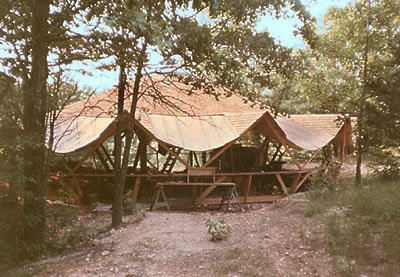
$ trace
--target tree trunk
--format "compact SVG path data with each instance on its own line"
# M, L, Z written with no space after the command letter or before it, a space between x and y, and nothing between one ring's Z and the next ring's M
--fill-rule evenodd
M359 102L359 111L357 121L357 128L358 132L357 143L357 155L356 174L355 181L356 185L361 185L361 172L362 158L364 150L366 146L366 132L364 127L365 117L366 117L365 110L368 82L368 70L369 50L370 46L369 37L369 31L371 23L371 18L370 14L371 2L368 0L368 15L367 22L365 28L365 41L363 57L363 74L362 78L363 82L362 93Z
M47 38L48 26L49 8L50 4L49 0L31 0L32 26L31 38L32 44L32 62L31 75L29 80L25 80L23 105L24 103L23 118L24 157L25 192L24 205L24 213L27 220L24 225L24 239L29 243L39 243L44 240L45 224L45 207L47 194L45 164L45 134L46 136L45 122L47 106L47 100L46 85L48 74L47 56L48 54L48 36Z
M142 71L144 67L144 63L146 56L147 43L145 41L141 50L136 71L133 93L132 101L130 109L130 118L128 127L125 131L125 146L123 150L122 161L121 164L122 144L122 136L121 139L121 146L118 155L115 151L115 159L119 158L119 166L116 162L115 171L115 176L116 186L114 198L112 221L112 227L117 228L122 224L123 204L123 195L129 161L130 151L132 143L134 132L134 123L139 92L139 87L142 77ZM118 100L118 110L120 110L121 106L123 111L123 105L124 101L123 94L120 94L120 87L119 85ZM119 147L115 144L113 149L118 150L114 147ZM121 74L120 79L121 81Z
M117 123L116 132L114 138L114 174L115 172L114 181L115 185L113 206L112 219L112 227L117 228L122 224L123 204L123 194L124 190L125 180L122 175L121 165L122 145L122 133L123 121L124 101L126 82L125 65L121 65L120 70L118 90L118 106Z
M356 185L360 185L361 183L361 173L362 157L363 153L361 139L359 138L357 138L357 157L356 170L356 174L355 181Z

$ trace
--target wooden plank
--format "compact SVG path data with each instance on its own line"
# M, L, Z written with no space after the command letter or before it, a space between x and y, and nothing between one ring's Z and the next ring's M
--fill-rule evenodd
M232 172L235 172L236 170L234 156L233 149L231 146L229 149L230 160L231 164L231 168Z
M168 182L157 182L157 185L168 186L210 186L214 185L221 186L230 186L235 185L235 183L225 182L221 183L199 182L176 182L172 181L170 182L166 181Z
M216 170L216 168L214 167L188 167L187 170L187 174L190 176L207 176L215 178Z

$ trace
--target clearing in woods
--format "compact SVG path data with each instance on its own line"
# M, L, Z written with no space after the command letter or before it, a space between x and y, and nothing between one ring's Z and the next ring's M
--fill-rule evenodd
M333 272L330 263L328 254L311 239L311 233L316 227L309 218L305 218L303 214L308 201L299 193L294 197L281 200L274 204L256 204L249 206L247 211L233 213L216 211L194 211L190 212L166 211L147 212L143 220L137 223L134 216L124 217L125 223L122 229L109 231L93 241L91 246L67 255L46 259L29 266L26 270L36 276L332 276ZM205 223L207 219L222 217L232 226L233 232L227 241L213 243L207 233ZM110 218L109 213L95 216L95 222L107 222Z

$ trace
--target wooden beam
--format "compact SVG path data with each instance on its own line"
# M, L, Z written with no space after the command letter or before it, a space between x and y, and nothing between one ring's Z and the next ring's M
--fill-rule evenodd
M291 157L294 163L295 163L299 170L302 170L303 168L297 160L294 155L290 150L289 147L285 144L282 145L285 147L285 148L287 152Z
M271 162L275 161L276 158L279 152L280 153L283 155L284 154L280 152L280 147L281 149L282 145L280 142L277 146L275 142L271 140L271 141L275 147L276 149L275 153L273 155L271 160L269 161Z
M78 170L81 166L93 153L97 148L97 144L96 147L92 147L88 149L86 153L80 161L79 159L79 161L72 169L71 173L77 172L75 171Z
M100 147L106 156L107 159L109 163L110 162L111 165L114 169L114 162L111 157L111 156L108 152L106 148L105 148L103 144L104 143L100 144Z
M157 166L152 163L149 159L147 159L147 163L151 165L150 166L154 169L158 170Z
M95 153L98 157L100 161L103 165L106 170L110 170L110 169L109 165L108 165L106 160L101 153L98 147L95 152Z
M323 148L321 148L315 151L314 152L310 158L303 164L302 168L306 168L304 167L307 166L312 160L321 150Z
M237 141L235 140L233 141L232 141L224 146L218 151L217 152L213 157L209 157L211 158L201 167L206 167L208 166L215 160L223 153L232 145Z
M244 196L244 203L247 203L247 201L249 194L251 184L252 180L252 175L250 175L249 177L248 175L248 180L246 186L246 190Z
M295 189L297 186L301 176L301 173L297 174L295 174L295 176L293 180L290 188L290 192L288 193L294 193L295 191Z
M197 167L200 167L200 164L198 159L197 154L198 153L194 152L194 159L196 163Z
M169 154L173 156L187 168L188 167L190 167L189 164L180 157L179 154L176 153L170 149L167 145L162 142L158 141L158 142Z
M293 188L292 190L291 188L291 193L295 193L300 187L307 179L312 173L312 171L310 172L308 172L298 184L294 187Z
M280 199L284 198L284 196L280 195L261 195L257 196L249 196L246 203L255 203L270 202L274 202ZM221 197L215 197L217 198L212 197L214 198L208 198L203 200L202 204L213 205L218 205L220 204L222 199ZM244 197L240 197L240 203L245 203L244 201Z
M114 125L110 127L104 135L100 138L98 140L93 146L89 148L83 158L77 163L73 169L72 167L72 173L76 172L77 169L83 164L85 160L87 160L94 151L111 136L112 136L115 130L116 126L114 126Z

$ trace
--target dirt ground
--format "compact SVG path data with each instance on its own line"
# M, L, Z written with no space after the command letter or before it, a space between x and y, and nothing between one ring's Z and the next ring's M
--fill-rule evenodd
M28 270L35 276L333 276L328 255L310 240L310 233L316 228L309 219L304 217L303 212L308 201L300 194L293 198L284 199L274 204L255 204L248 206L246 211L237 212L205 211L164 211L146 212L145 218L137 224L134 216L125 217L123 229L109 231L93 241L93 245L68 255L43 260L31 265ZM215 219L222 216L231 226L233 230L228 240L221 242L213 242L207 233L205 223L207 219ZM109 213L98 218L110 219Z

